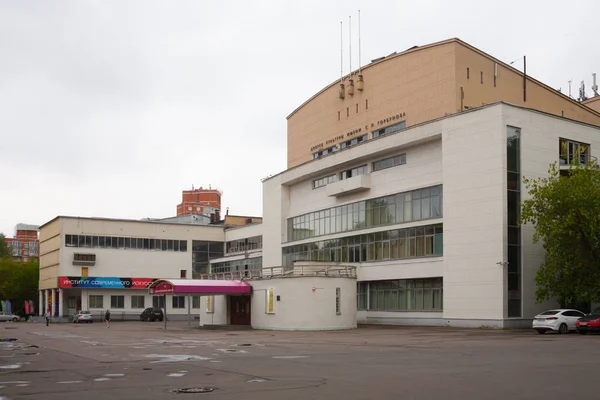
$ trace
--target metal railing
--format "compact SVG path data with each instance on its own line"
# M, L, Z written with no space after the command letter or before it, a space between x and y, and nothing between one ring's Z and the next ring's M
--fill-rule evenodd
M320 265L312 264L310 265L298 265L288 266L266 267L258 270L238 271L200 275L200 279L217 280L241 280L264 279L288 277L314 276L325 277L334 277L357 278L356 266L346 265Z

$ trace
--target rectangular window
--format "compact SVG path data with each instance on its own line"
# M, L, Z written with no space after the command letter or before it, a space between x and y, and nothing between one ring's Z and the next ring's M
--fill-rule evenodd
M187 271L185 270L180 270L180 278L182 279L186 279L187 275Z
M313 189L315 189L326 186L327 185L336 181L336 174L332 174L332 175L327 176L313 181Z
M340 143L340 149L344 149L358 144L368 140L368 136L366 133L365 135L359 136L344 142Z
M165 301L164 296L153 296L152 299L153 307L156 308L165 308Z
M381 136L399 131L406 128L406 121L400 121L400 122L378 130L372 132L372 138L375 138Z
M507 244L507 300L508 318L515 318L521 317L522 313L521 262L521 229L519 224L520 216L520 138L521 129L508 126L507 131ZM572 142L566 142L561 139L560 145L560 149L566 148L567 152L566 157L561 153L561 164L565 159L567 163L580 161L579 147L575 153L569 153L574 147L570 147ZM588 151L589 146L586 146L586 151Z
M336 288L336 301L335 306L336 310L336 314L339 315L341 314L341 288Z
M201 308L201 297L199 296L192 296L192 307L193 309L197 309Z
M145 296L141 295L132 295L131 298L131 308L134 309L144 309L145 307Z
M115 308L120 309L124 308L124 296L122 295L118 295L114 296L111 296L111 308Z
M406 153L395 156L387 158L382 160L376 161L373 164L373 171L376 171L392 167L401 165L406 164Z
M442 311L443 282L442 278L430 278L428 279L390 280L366 282L360 282L357 290L357 294L369 292L369 303L367 309L371 310L392 311L409 311L413 310L426 311Z
M181 309L185 308L185 296L173 296L172 299L172 308L177 309Z
M366 165L365 165L358 167L345 171L340 174L340 178L341 180L348 179L352 177L360 175L364 175L368 173L368 170Z
M559 157L560 165L585 165L589 163L590 159L590 145L588 144L562 138L559 138Z
M102 309L104 308L103 303L103 296L101 295L89 295L89 308Z

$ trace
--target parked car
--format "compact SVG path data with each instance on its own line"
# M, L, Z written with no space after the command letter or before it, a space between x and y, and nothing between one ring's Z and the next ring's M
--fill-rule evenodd
M73 323L78 323L82 322L89 323L93 323L93 320L92 315L90 311L78 311L73 317Z
M20 316L12 314L8 314L0 313L0 321L4 321L4 322L8 321L17 322L20 320Z
M583 317L577 321L576 325L577 329L580 334L586 334L589 332L600 332L600 306L588 314Z
M584 312L572 309L556 309L552 310L549 310L539 314L534 317L532 326L538 333L543 334L549 331L557 332L562 334L577 330L577 323L579 319L585 316Z
M164 314L161 308L146 308L140 315L140 321L163 321L164 317Z

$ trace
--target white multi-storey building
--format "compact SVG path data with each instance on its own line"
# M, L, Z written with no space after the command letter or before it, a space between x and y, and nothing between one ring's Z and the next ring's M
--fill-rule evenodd
M563 169L576 157L583 162L590 162L592 149L600 145L600 128L540 112L502 103L496 103L370 138L358 146L347 148L289 169L264 181L263 203L263 266L290 265L296 260L348 263L357 266L358 284L357 297L358 323L416 324L509 327L527 323L535 313L555 303L536 304L534 278L543 256L543 248L532 243L533 226L518 227L519 203L528 196L521 179L546 176L549 165L558 161Z

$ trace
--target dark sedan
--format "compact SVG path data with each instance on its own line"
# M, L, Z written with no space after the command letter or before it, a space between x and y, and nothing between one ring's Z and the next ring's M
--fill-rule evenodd
M576 328L580 334L586 334L589 332L600 332L600 306L590 313L579 319L576 323Z
M140 315L140 320L143 321L153 321L151 322L158 321L163 321L164 317L164 315L162 309L158 308L150 307L152 308L146 308Z

